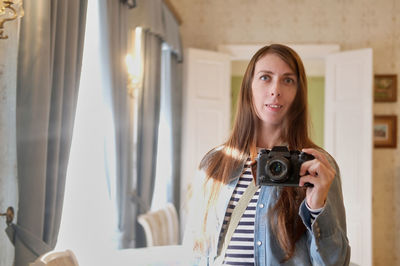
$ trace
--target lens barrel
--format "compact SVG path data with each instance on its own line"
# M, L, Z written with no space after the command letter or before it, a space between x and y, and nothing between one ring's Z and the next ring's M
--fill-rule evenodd
M265 167L265 173L266 171L268 177L274 182L284 182L288 177L288 172L290 163L286 158L282 157L276 157L268 162Z

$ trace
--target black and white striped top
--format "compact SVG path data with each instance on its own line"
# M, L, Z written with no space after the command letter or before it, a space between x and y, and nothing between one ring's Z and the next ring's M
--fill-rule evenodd
M257 202L259 197L260 187L254 195L242 216L237 227L234 232L225 254L223 265L254 265L254 237L255 219ZM227 208L219 240L219 249L221 247L232 213L240 198L250 183L253 182L253 177L251 169L251 162L249 158L245 164L243 171L234 190ZM313 210L306 205L311 215L311 223L323 209Z
M254 235L256 207L259 195L260 187L254 195L242 216L237 227L234 232L227 248L223 265L254 265ZM220 236L220 245L222 245L223 240L222 238L225 234L234 208L237 204L241 196L248 186L250 182L253 182L253 178L250 165L252 161L248 160L245 164L244 170L238 181L238 183L231 197L225 216Z

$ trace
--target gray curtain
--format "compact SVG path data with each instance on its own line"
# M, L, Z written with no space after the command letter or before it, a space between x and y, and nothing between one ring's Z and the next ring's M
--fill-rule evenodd
M132 107L133 101L128 94L126 80L126 67L123 58L127 53L127 37L128 33L125 26L126 7L109 0L100 5L100 13L104 20L104 31L102 35L102 43L105 54L103 67L104 75L103 79L106 83L105 97L111 107L114 119L117 169L116 187L118 216L119 248L127 248L143 246L144 238L141 229L136 220L138 214L148 211L151 204L155 174L155 166L157 151L157 134L159 117L161 53L161 39L147 30L143 32L143 45L144 75L138 98L137 145L136 150L133 146L133 126ZM133 182L133 176L137 176L137 184ZM136 163L132 162L135 156Z
M172 142L172 183L171 194L169 197L169 201L174 203L177 208L178 215L180 212L180 192L181 186L180 187L181 180L180 170L181 168L181 149L182 127L182 96L183 92L182 85L182 60L181 56L177 55L176 53L172 53L171 56L170 69L171 73L170 106L171 114Z
M102 78L104 85L104 98L112 113L114 124L116 173L108 173L109 182L113 182L112 175L116 174L116 197L118 230L119 234L118 239L119 248L131 248L135 246L135 231L134 226L136 206L131 203L130 196L132 188L133 164L132 160L133 144L132 140L133 136L132 126L133 118L130 111L132 107L132 102L128 95L126 80L126 67L124 63L124 57L127 53L127 40L128 32L126 28L126 6L118 2L111 0L99 1L100 22L101 26L104 30L101 33L101 48L103 52L102 63Z
M163 81L166 88L166 96L167 100L164 112L167 112L168 120L171 130L170 134L171 136L171 146L172 150L171 154L172 170L170 183L171 187L168 187L168 191L167 198L168 202L172 202L176 208L179 215L180 211L180 184L181 140L182 102L182 64L183 58L181 49L182 49L180 34L179 29L179 25L172 13L164 3L162 3L162 12L161 19L163 26L163 38L164 42L168 48L163 50L164 69L166 78Z
M137 182L132 198L137 210L136 216L149 210L154 190L156 173L158 130L160 111L161 77L162 43L166 43L170 49L163 53L170 53L168 62L164 62L169 70L162 74L167 75L163 82L169 83L162 85L167 86L168 96L166 109L170 120L172 141L172 186L169 190L168 200L174 203L179 212L180 200L180 159L181 117L181 94L182 90L181 83L181 66L182 56L179 26L171 12L161 0L137 0L137 6L128 18L130 26L142 27L145 31L143 44L145 65L143 87L139 94L139 101L137 139L138 146L135 154L137 170L135 174ZM138 225L135 216L136 226L136 247L145 247L145 240L142 227Z
M116 179L116 197L118 214L119 248L141 247L145 245L145 239L142 228L137 222L137 216L149 210L154 190L160 105L161 67L161 48L163 40L168 42L174 52L175 63L181 59L181 46L178 26L172 15L161 0L137 1L137 7L129 11L123 4L110 0L99 2L100 8L102 31L102 40L101 44L104 51L103 80L106 85L105 97L111 108L113 115L115 129ZM144 61L144 74L141 87L138 93L137 106L133 106L135 100L127 93L126 74L126 69L123 58L127 53L127 38L137 25L143 28L142 43L142 57ZM175 180L179 183L179 155L174 162L177 167L174 171ZM173 115L180 115L180 90L178 99L174 99L176 106ZM175 126L175 136L179 135L180 122L174 119ZM180 150L180 142L174 142L175 151ZM137 110L136 122L132 110ZM171 72L180 72L179 66ZM136 135L136 148L133 139ZM179 80L172 82L180 84Z
M19 203L17 215L17 223L8 227L7 232L10 239L15 245L15 266L26 266L38 256L54 248L56 244L59 229L64 197L65 181L78 93L82 56L87 4L87 0L28 0L24 2L25 15L22 19L18 60L17 95L17 150L19 194Z
M139 92L139 103L137 137L137 147L135 151L137 163L136 167L137 173L137 182L135 194L138 195L133 200L140 198L135 203L141 207L137 211L137 215L148 211L150 207L154 189L157 153L158 131L160 108L161 67L161 52L162 40L157 36L147 30L143 34L144 41L143 50L144 70L143 85ZM136 247L142 247L146 245L144 234L142 229L135 219L136 237Z
M170 46L164 43L162 54L162 78L161 93L162 101L161 108L161 113L169 126L168 129L164 129L170 131L161 133L171 137L168 140L171 149L167 159L161 158L161 160L165 160L171 162L171 174L168 178L167 197L167 201L172 203L176 206L180 206L180 164L181 160L180 156L181 146L181 133L182 111L182 76L181 78L182 66L181 62L178 58L177 54L173 52ZM160 175L157 172L157 177L167 178L165 172ZM176 209L179 215L179 208ZM159 144L161 148L163 143Z

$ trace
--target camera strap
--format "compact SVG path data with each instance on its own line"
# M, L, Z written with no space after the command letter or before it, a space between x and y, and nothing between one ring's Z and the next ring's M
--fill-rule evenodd
M222 265L224 260L226 251L231 239L234 232L238 225L241 218L249 203L253 197L256 191L258 190L259 186L256 186L254 180L249 183L249 184L242 196L240 198L232 213L228 227L225 235L223 244L219 253L219 256L215 259L214 265Z

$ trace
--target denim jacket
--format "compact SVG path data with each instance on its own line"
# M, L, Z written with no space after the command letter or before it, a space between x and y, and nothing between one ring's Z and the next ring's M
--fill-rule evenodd
M282 263L284 253L273 234L268 217L268 211L277 201L279 194L280 188L275 186L262 186L260 192L256 210L254 244L254 251L255 265L285 265L289 266L310 265L348 265L350 258L350 248L346 234L346 223L339 169L333 158L326 153L328 159L336 171L336 175L331 185L325 205L322 211L311 224L310 214L303 200L299 210L299 214L307 229L301 238L296 242L295 253L291 259ZM206 234L202 233L204 222L204 212L206 208L209 190L212 185L212 178L204 187L205 173L200 170L193 185L194 195L191 202L184 237L184 244L194 255L193 265L214 265L214 261L218 254L217 250L219 237L228 203L244 167L244 162L234 173L228 184L222 186L215 205L209 208L206 225Z

